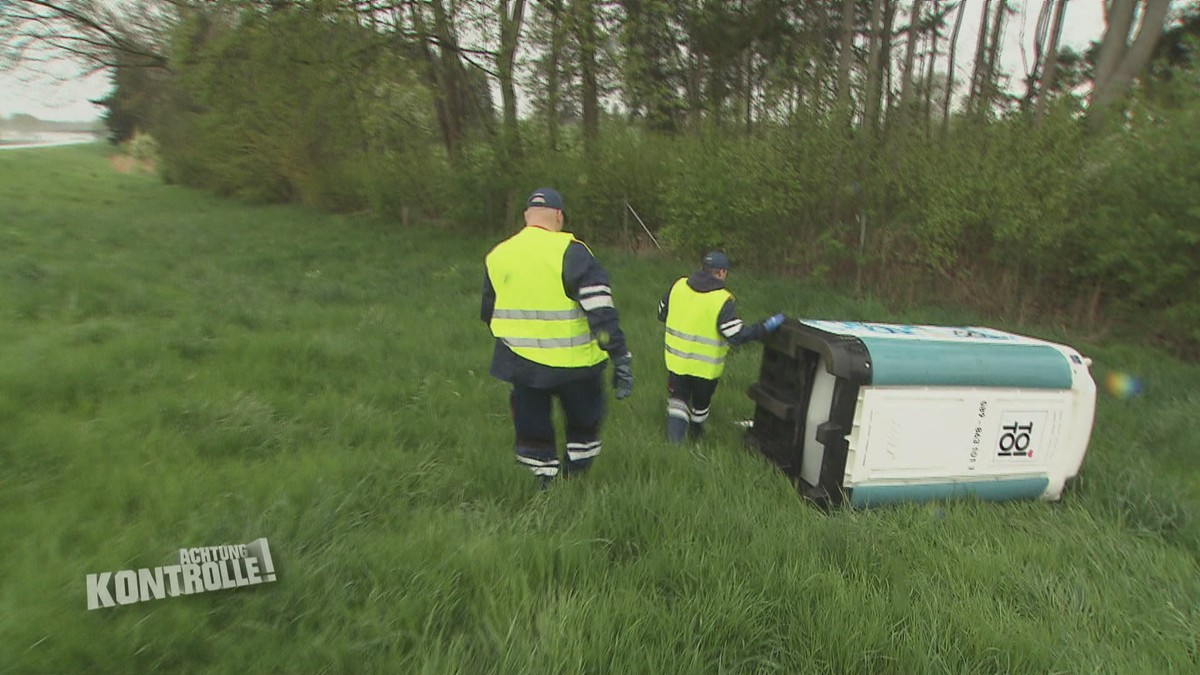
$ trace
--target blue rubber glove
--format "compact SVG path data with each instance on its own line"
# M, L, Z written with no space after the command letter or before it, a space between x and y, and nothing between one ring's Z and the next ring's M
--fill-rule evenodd
M785 314L776 314L764 320L763 325L768 332L773 332L778 329L785 319Z

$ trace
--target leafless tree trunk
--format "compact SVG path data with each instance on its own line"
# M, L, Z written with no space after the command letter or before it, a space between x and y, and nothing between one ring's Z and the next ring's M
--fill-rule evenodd
M854 49L857 0L843 0L839 46L839 58L835 97L836 114L844 124L843 130L849 135L854 127L855 109L852 99L851 71L854 60ZM836 160L836 169L830 189L832 197L832 212L835 220L841 220L843 216L843 186L850 178L849 153L839 153ZM873 0L877 5L881 0Z
M701 71L702 65L702 57L692 48L691 35L689 41L687 58L688 66L687 81L688 119L688 126L694 131L699 131L704 102L701 89L702 75Z
M1107 28L1100 45L1095 70L1094 81L1098 88L1110 80L1127 48L1127 42L1136 9L1142 0L1108 0L1105 4L1107 8L1106 18Z
M1112 106L1125 94L1132 82L1146 67L1163 32L1164 22L1170 6L1170 0L1144 0L1144 11L1140 28L1133 42L1129 43L1136 0L1114 0L1108 14L1109 25L1101 44L1095 79L1089 110L1089 117L1093 130L1098 129L1106 108Z
M990 14L991 0L985 0L984 8L981 14L981 22L977 38L977 42L972 79L966 109L968 116L974 112L981 87L986 62L988 29Z
M746 135L750 135L752 128L751 124L752 118L750 107L750 103L754 98L754 49L746 47L745 65L742 67L745 75L745 99L746 115Z
M880 88L878 94L880 100L878 128L883 128L888 124L893 104L893 69L892 65L893 53L893 30L895 18L900 0L885 0L885 16L881 50L881 68Z
M1044 0L1036 23L1033 47L1034 55L1032 68L1027 71L1025 79L1026 91L1022 98L1021 107L1024 112L1032 109L1045 58L1049 29L1050 18L1053 13L1056 0Z
M560 72L559 55L563 48L564 36L564 26L562 0L554 0L548 4L551 14L551 40L547 78L547 131L551 148L556 151L559 132L560 105L559 100Z
M863 124L864 140L873 138L878 123L879 90L881 79L883 31L883 20L885 0L872 0L872 5L869 29L869 60L867 70L867 80L864 95L865 104Z
M582 84L582 110L585 146L585 152L590 155L594 152L598 131L599 119L598 84L596 52L597 46L595 9L592 0L574 0L571 7L575 10L572 24L580 50L580 68Z
M484 92L478 91L480 80L472 81L466 70L465 61L478 71L492 77L498 77L496 73L466 57L458 41L457 30L442 0L428 0L434 11L435 33L445 72L450 74L458 99L456 105L460 113L461 126L466 126L467 117L462 112L463 99L479 121L480 127L489 141L495 141L497 134L495 126L493 103L490 96L486 94L486 80L483 81ZM491 58L498 58L498 54L490 52L476 52Z
M990 112L996 96L997 73L996 68L999 58L1003 26L1008 13L1007 0L999 0L992 26L992 30L987 53L984 77L980 84L981 98L981 104L977 109L977 113L982 116L986 115Z
M1048 106L1050 92L1057 74L1058 56L1058 47L1061 39L1062 25L1067 4L1069 0L1057 0L1048 46L1044 58L1044 66L1041 73L1033 122L1035 127L1039 126Z
M952 33L948 58L947 76L943 106L942 135L944 137L948 129L950 108L953 97L956 48L963 18L963 12L965 5L965 0L960 0L954 29Z
M497 58L497 69L503 102L505 146L508 162L517 162L521 157L522 153L517 114L517 106L514 82L514 61L524 18L525 0L500 0L498 7L500 26L500 48Z
M938 52L939 31L941 6L941 0L933 0L932 16L938 17L937 22L931 29L931 45L928 57L928 66L925 81L925 97L924 106L925 132L926 138L930 138L932 123L932 104L934 88L933 82Z
M854 26L856 10L856 0L844 0L842 14L841 34L839 49L839 63L836 96L838 108L846 111L848 121L853 119L853 114L848 105L851 91L850 76L853 53L854 31Z
M919 35L920 17L923 0L914 0L910 16L910 23L908 31L908 41L906 50L900 96L899 117L901 125L905 126L910 118L909 109L911 102L911 90L913 82L913 70L916 52L916 46Z
M428 64L436 87L434 101L438 120L448 157L452 164L457 162L459 155L459 140L462 117L459 105L459 95L455 76L456 70L446 68L446 51L442 49L442 59L436 58L430 46L429 34L423 16L414 2L409 6L411 18L421 46L422 52Z
M810 89L809 104L809 109L814 116L821 116L825 111L825 105L827 93L828 61L825 57L824 47L828 26L828 13L823 5L817 5L813 22L817 39L813 41L818 46L815 58L815 65L813 83ZM795 96L794 101L798 104L799 100L803 100L803 83L797 77L796 86L791 89ZM793 105L793 112L798 105ZM806 15L805 22L810 19Z

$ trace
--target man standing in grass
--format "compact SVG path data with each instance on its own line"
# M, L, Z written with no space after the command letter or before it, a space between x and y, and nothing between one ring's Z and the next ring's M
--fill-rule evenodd
M554 189L540 188L528 197L524 229L493 248L487 255L481 314L496 339L490 374L511 384L510 399L516 439L514 446L517 461L530 468L543 489L561 470L552 418L553 398L558 397L566 417L567 460L563 468L565 476L584 472L601 450L599 431L607 410L602 381L606 361L611 358L614 366L612 385L619 400L632 392L631 359L612 298L607 274L584 244L565 231L563 197Z
M737 316L734 297L725 287L730 264L727 256L720 252L711 252L702 258L702 269L675 282L660 302L658 318L665 323L665 357L668 374L668 440L673 443L683 443L690 429L693 440L703 435L703 423L708 419L711 401L724 370L724 361L729 348L752 340L760 340L783 324L784 315L777 314L747 328Z

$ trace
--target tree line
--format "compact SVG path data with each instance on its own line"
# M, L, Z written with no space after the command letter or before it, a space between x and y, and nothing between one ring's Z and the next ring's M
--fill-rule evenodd
M442 222L494 236L512 228L531 184L554 184L568 196L570 227L588 240L630 247L647 247L640 218L663 244L685 256L718 245L745 262L842 284L893 299L950 298L1009 316L1094 326L1123 320L1188 351L1200 347L1200 143L1194 135L1200 103L1196 56L1200 3L1163 0L1107 0L1105 33L1081 53L1060 44L1069 0L866 0L129 0L11 0L0 5L0 41L10 58L61 52L113 73L115 88L103 102L114 141L127 140L139 129L155 138L165 179L259 201L300 201L329 210L382 212L405 221ZM1003 45L1024 11L1038 14L1023 73L1004 72ZM963 24L968 2L979 9L978 24Z

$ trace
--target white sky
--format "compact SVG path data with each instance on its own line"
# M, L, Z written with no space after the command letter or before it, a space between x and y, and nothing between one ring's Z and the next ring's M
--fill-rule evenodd
M15 113L26 113L45 120L62 121L88 121L98 118L104 110L90 103L88 99L99 99L106 95L110 89L109 76L105 73L98 73L87 78L79 77L77 66L64 62L52 64L37 64L37 69L26 67L12 71L0 70L0 116L7 117Z
M1010 76L1010 89L1024 92L1024 74L1032 65L1037 19L1042 7L1042 0L1017 0L1009 4L1016 8L1016 15L1010 15L1005 23L1001 55L1002 70ZM1069 0L1064 17L1060 46L1073 48L1081 53L1092 40L1100 40L1104 31L1104 0ZM973 64L984 0L967 0L956 52L956 79L969 78ZM939 69L945 73L945 56L939 62ZM953 29L952 19L946 31L947 37ZM1022 60L1022 45L1024 49L1026 62ZM1022 23L1024 27L1024 39L1022 40ZM992 2L993 15L996 2Z
M54 64L53 69L57 77L24 68L13 71L0 71L0 117L22 112L47 120L72 121L88 121L99 117L103 110L88 101L104 97L110 87L108 75L100 73L84 78L74 75L70 64ZM1011 76L1011 88L1023 91L1023 74L1026 68L1023 64L1020 46L1024 44L1027 58L1031 59L1035 28L1042 0L1013 0L1018 14L1006 23L1002 56L1003 70ZM1104 29L1103 0L1069 0L1061 44L1081 51L1092 40L1099 39ZM966 5L956 58L959 81L970 72L984 0L965 0ZM907 18L897 16L897 25L905 25ZM1021 28L1022 20L1025 26L1023 42ZM939 68L944 72L944 56Z

